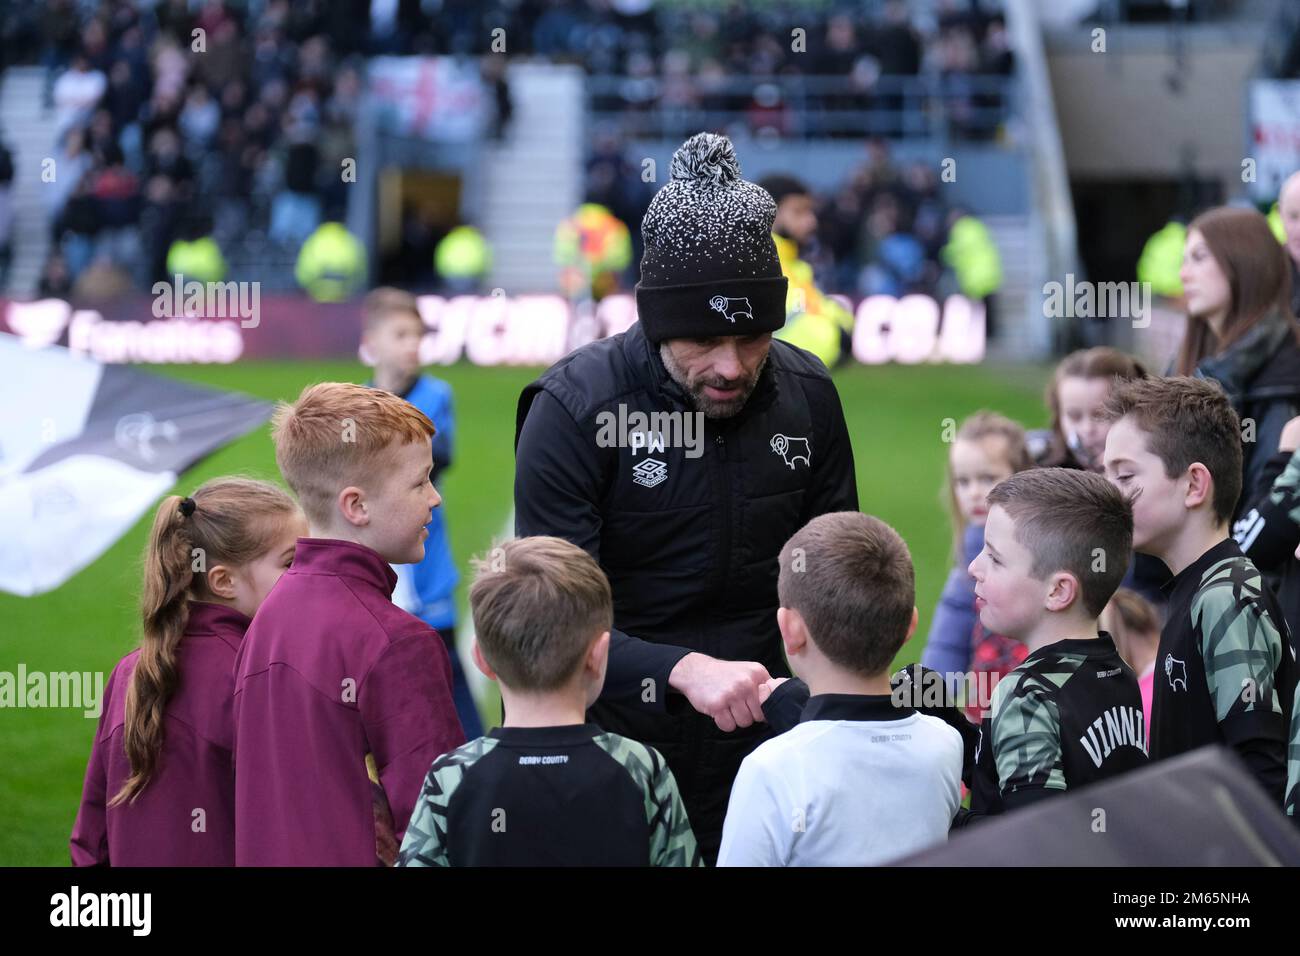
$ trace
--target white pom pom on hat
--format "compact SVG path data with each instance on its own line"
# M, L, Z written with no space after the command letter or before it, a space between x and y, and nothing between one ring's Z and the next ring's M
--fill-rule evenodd
M733 145L727 137L707 132L701 132L691 137L673 154L669 176L673 180L706 182L715 185L725 185L740 180L740 169Z

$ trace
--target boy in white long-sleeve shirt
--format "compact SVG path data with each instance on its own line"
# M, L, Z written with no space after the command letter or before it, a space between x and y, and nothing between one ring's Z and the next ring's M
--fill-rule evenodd
M961 734L938 718L920 714L891 690L889 674L894 656L916 628L914 572L907 546L892 528L875 518L853 511L816 517L787 542L780 555L778 622L791 668L809 685L810 696L797 727L763 744L744 760L733 786L723 832L718 866L833 865L859 866L891 861L945 839L959 805L963 752Z

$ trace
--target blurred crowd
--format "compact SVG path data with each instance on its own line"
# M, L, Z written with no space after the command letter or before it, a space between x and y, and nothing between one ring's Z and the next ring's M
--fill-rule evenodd
M338 172L342 158L354 155L353 128L362 92L362 52L331 4L277 0L257 5L257 13L215 0L193 7L184 0L168 0L151 9L123 0L84 5L68 0L48 0L36 21L40 61L50 70L45 104L55 126L54 177L43 192L54 242L41 279L41 294L65 295L83 278L105 293L115 285L147 286L170 275L167 258L175 243L210 238L216 246L256 261L266 252L257 243L296 249L321 221L342 207L345 187ZM224 274L224 262L212 265Z
M810 190L815 223L811 231L795 236L801 258L812 267L822 290L853 296L883 294L898 296L915 293L943 296L950 288L950 274L943 253L953 222L964 210L947 205L941 197L937 167L932 163L895 161L888 140L877 138L866 143L864 161L834 190ZM642 182L634 160L616 130L606 129L597 132L587 170L586 201L604 206L630 228L633 244L631 263L639 262L641 251L640 223L657 184ZM620 282L628 289L636 280L634 264Z
M579 63L590 73L621 77L608 108L626 119L596 136L587 167L588 194L631 227L634 243L649 194L622 154L637 115L695 109L733 111L764 132L788 133L795 118L830 111L898 109L900 95L879 84L882 77L937 77L945 84L945 104L958 135L993 136L997 127L973 118L999 102L976 87L961 95L963 78L1010 75L1013 66L999 0L873 0L853 5L656 3L652 0L388 0L156 0L8 0L0 14L0 64L40 62L48 71L44 105L55 129L54 177L43 191L53 243L39 283L41 295L67 295L81 282L99 296L171 277L177 255L201 278L248 278L283 263L289 272L296 252L319 225L342 217L347 193L339 165L355 152L354 123L362 101L366 57L385 54L481 54L496 29L504 30L505 53ZM817 197L819 228L808 257L832 289L850 292L928 288L936 281L947 210L940 208L933 171L917 165L895 166L884 141L874 141L865 165L835 193ZM778 81L739 93L718 86L726 77L841 76L849 81L815 102L789 103ZM443 234L407 215L402 279L419 280ZM510 107L499 57L484 57L485 80L498 91L498 134ZM803 28L806 53L792 50L791 23ZM8 155L0 143L0 192ZM0 230L9 215L0 202ZM7 247L0 234L0 270Z
M819 273L828 276L827 286L847 293L903 295L915 292L937 294L943 274L942 251L954 213L941 199L937 171L933 165L917 162L896 165L885 142L877 139L868 146L868 158L835 192L816 195L818 227L813 245L803 256Z
M970 139L995 137L1004 113L1002 84L979 80L1010 77L1015 66L1000 2L957 0L906 3L901 0L872 0L855 4L674 4L636 18L612 16L566 3L550 4L533 37L552 56L571 57L592 73L618 76L619 82L593 96L593 109L605 113L622 113L628 129L663 128L663 117L682 112L739 113L751 132L782 137L804 129L830 136L861 136L866 122L875 130L899 136L939 99L953 135ZM928 79L925 95L907 91L905 80ZM752 76L769 77L769 83L729 82ZM835 84L799 83L833 76ZM850 111L866 118L855 121Z

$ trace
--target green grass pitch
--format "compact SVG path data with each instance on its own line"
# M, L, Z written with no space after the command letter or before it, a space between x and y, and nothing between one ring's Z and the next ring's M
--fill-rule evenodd
M946 446L942 439L945 418L958 421L977 408L992 408L1036 428L1046 423L1041 397L1048 370L1039 367L853 366L835 373L854 447L861 507L893 525L909 543L916 565L919 636L903 647L898 665L918 660L933 608L948 570L950 533L940 496ZM152 515L145 516L105 555L57 590L31 599L0 595L0 671L82 671L108 671L136 642L139 557ZM0 865L62 865L68 862L67 840L75 814L95 723L75 710L3 709L0 720ZM432 371L454 386L457 417L456 462L440 482L453 550L464 580L470 556L487 550L502 532L512 503L514 406L520 389L538 373L536 369L480 368L464 364ZM368 374L359 364L245 362L236 365L162 368L164 374L269 399L291 399L308 383L329 380L364 381ZM180 487L186 493L208 477L234 473L278 479L268 429L261 428L215 454L183 476ZM489 720L500 714L493 700L480 702Z

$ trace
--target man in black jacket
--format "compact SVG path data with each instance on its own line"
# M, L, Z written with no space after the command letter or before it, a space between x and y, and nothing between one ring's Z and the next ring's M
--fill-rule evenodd
M825 367L815 356L770 337L784 322L787 288L770 234L776 206L764 190L741 179L732 146L725 137L699 133L675 153L670 182L657 193L641 226L646 247L636 291L639 321L626 333L589 344L556 364L521 394L517 415L515 501L517 535L559 535L586 549L601 563L614 589L615 623L604 691L590 717L606 729L647 743L663 753L677 780L704 857L715 861L731 785L741 760L767 736L759 692L773 676L789 676L776 623L778 556L783 543L813 516L858 508L852 451L839 398Z

